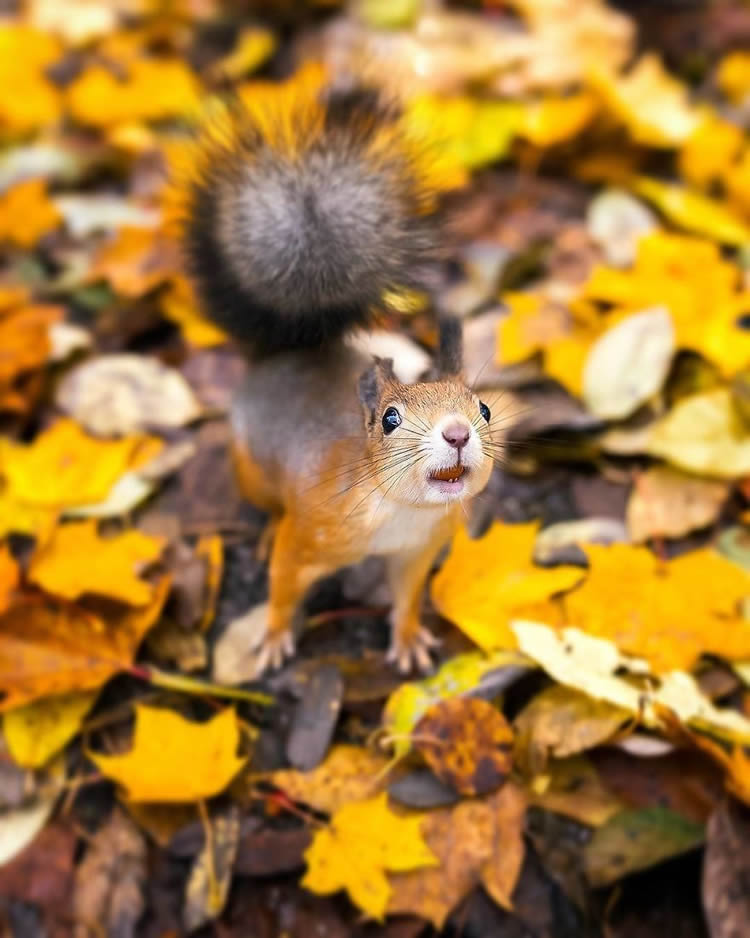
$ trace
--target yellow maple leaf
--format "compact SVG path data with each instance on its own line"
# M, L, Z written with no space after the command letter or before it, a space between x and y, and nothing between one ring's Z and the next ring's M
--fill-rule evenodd
M63 49L59 40L49 33L18 23L3 23L0 27L0 86L7 91L0 96L0 127L15 134L22 134L54 122L59 115L61 95L44 73L45 69L61 57Z
M509 627L510 619L527 613L530 606L544 601L555 594L571 588L585 575L578 567L541 568L533 564L532 553L538 527L536 523L506 525L498 522L480 539L472 541L463 529L456 534L448 558L432 582L431 593L433 601L441 614L453 622L483 649L516 648L516 639Z
M303 886L318 894L326 894L345 889L354 903L365 912L378 920L384 917L392 891L384 871L405 872L418 868L438 865L438 860L423 839L421 829L425 814L401 816L388 809L388 795L383 793L369 800L347 804L333 815L329 825L316 833L312 844L305 853L308 870L302 882Z
M62 219L58 210L48 197L46 180L40 179L29 179L13 186L0 196L0 240L9 242L27 249L35 246L39 239L57 227Z
M110 756L90 753L92 759L102 773L125 787L128 799L135 802L190 802L212 797L220 793L244 765L247 759L236 755L240 737L240 725L234 710L229 707L203 723L195 723L167 709L135 705L136 717L132 748L128 753Z
M117 124L141 121L155 121L197 113L199 104L199 85L191 70L182 61L175 59L140 59L128 64L126 77L122 81L102 65L91 65L69 86L67 101L71 114L77 122L98 127L110 127Z
M12 528L11 510L13 502L19 505L22 513L25 508L59 510L66 507L104 501L119 478L129 469L137 468L144 459L152 458L163 445L157 438L136 435L117 440L101 440L88 436L75 421L65 418L57 421L27 446L0 437L0 473L7 484L4 494L10 501L5 503L7 529L24 531L26 527Z
M618 75L611 71L598 68L592 69L589 74L589 83L601 97L608 110L623 123L635 141L649 146L664 147L674 147L684 142L694 131L701 119L699 112L690 105L686 85L668 74L657 55L650 53L644 55L626 75Z
M655 673L690 669L703 652L734 660L750 657L750 624L741 617L738 604L750 593L750 576L743 570L711 549L696 550L662 564L648 549L624 544L605 546L592 544L585 547L591 568L583 584L565 597L567 623L589 635L611 640L621 651L647 659Z
M148 603L153 594L153 587L139 578L140 570L159 559L165 543L165 538L146 535L136 530L130 530L110 538L102 538L98 533L96 520L67 523L57 528L51 538L34 553L29 571L29 579L50 593L69 599L75 599L84 594L89 593L105 596L136 606Z

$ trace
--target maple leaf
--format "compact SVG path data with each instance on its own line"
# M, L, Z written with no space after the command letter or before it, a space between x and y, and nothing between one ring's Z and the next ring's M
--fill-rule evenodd
M58 514L65 508L104 501L118 480L127 470L136 468L153 457L164 446L160 440L145 436L133 436L111 441L99 440L86 435L74 420L60 419L27 446L0 437L0 473L7 484L0 496L0 531L4 534L10 531L48 535Z
M141 569L158 560L166 542L165 538L146 535L136 530L130 530L110 538L103 538L99 535L95 519L64 524L57 529L49 540L35 552L28 574L30 581L38 584L48 592L69 599L75 599L86 593L93 593L138 606L149 602L153 594L153 587L139 578Z
M117 672L131 667L138 647L146 633L158 619L169 591L170 579L163 576L149 605L117 614L110 613L106 621L96 614L73 604L47 599L27 599L16 603L0 616L0 710L4 711L19 707L40 698L63 694L72 690L86 690L99 687Z
M548 599L555 594L569 589L581 580L584 574L580 568L563 566L551 569L536 566L531 559L538 528L536 523L509 525L496 523L481 539L471 540L466 532L461 529L455 536L449 556L432 582L431 593L434 602L440 613L453 622L483 649L516 648L516 641L508 623L523 609Z
M585 547L590 566L588 576L581 586L565 597L566 616L570 624L593 636L610 639L624 652L646 658L656 673L692 667L703 652L732 660L750 657L750 624L743 620L738 611L740 601L750 593L750 578L746 572L711 549L695 550L662 564L647 548L618 544L604 546L592 544Z
M64 312L62 307L51 305L33 305L29 304L4 312L0 318L0 385L10 383L19 374L36 368L47 362L51 351L49 332L51 326L63 318Z
M423 840L421 828L426 815L400 816L389 809L387 794L383 793L373 799L344 805L334 814L328 826L316 832L313 842L304 855L309 868L301 884L317 894L326 894L345 889L354 903L366 913L379 920L383 918L392 892L384 871L402 872L421 867L437 865L439 861Z
M728 54L720 63L717 73L717 79L719 86L730 99L739 104L750 91L750 52L738 50Z
M200 314L198 301L187 279L180 276L174 278L171 284L161 295L160 299L162 311L167 318L178 325L186 341L195 347L211 347L228 342L228 335Z
M134 298L141 296L163 283L178 272L178 258L173 244L152 229L122 226L114 239L102 245L94 257L88 276L92 282L102 279L107 279L114 291L123 296Z
M41 237L58 227L62 217L54 204L46 195L46 182L41 179L29 179L12 187L0 196L0 240L10 242L22 248L33 248Z
M168 709L136 705L133 743L130 751L121 755L89 754L102 773L125 787L128 799L137 802L185 802L206 799L218 794L226 787L246 762L246 757L238 757L236 753L240 739L240 725L235 711L229 707L203 723L195 723Z
M5 611L9 607L13 595L19 583L19 570L18 566L9 549L6 543L0 546L0 613Z
M523 119L518 130L519 135L539 147L547 147L559 144L573 138L589 125L599 109L599 103L596 97L589 92L582 92L566 97L549 97L529 103L524 107Z
M18 765L31 768L41 768L75 736L96 698L98 691L76 691L68 694L45 698L6 712L3 717L3 735L11 756Z

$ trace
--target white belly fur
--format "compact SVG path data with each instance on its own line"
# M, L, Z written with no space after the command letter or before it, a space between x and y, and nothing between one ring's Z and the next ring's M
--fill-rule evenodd
M369 543L368 553L375 555L386 555L417 550L434 539L437 527L446 524L446 507L442 506L414 508L390 502L382 504L380 508L374 506L371 519L372 533Z

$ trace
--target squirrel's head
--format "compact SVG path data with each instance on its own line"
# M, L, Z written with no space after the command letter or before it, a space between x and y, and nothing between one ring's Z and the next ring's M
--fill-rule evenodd
M498 444L493 443L490 408L462 382L458 374L460 367L460 339L446 348L441 340L441 354L438 364L441 377L438 381L404 385L395 377L390 360L376 359L371 367L361 376L359 388L375 476L383 493L392 500L417 506L445 504L470 498L482 491L488 482L493 466L493 456Z

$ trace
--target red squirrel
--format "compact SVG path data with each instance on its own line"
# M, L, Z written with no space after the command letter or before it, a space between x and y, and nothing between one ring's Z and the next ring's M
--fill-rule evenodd
M243 495L271 515L274 535L270 556L268 602L248 612L257 675L292 654L302 600L313 583L369 555L384 555L393 598L390 658L400 670L429 669L434 639L419 621L422 590L437 555L458 527L463 504L485 488L493 466L489 409L461 379L461 328L458 320L442 319L436 381L405 385L398 380L389 360L369 358L346 341L353 329L367 327L390 293L424 286L436 245L436 204L425 163L405 129L399 112L371 89L322 87L281 94L265 106L237 105L222 133L206 134L189 191L184 237L185 254L203 312L247 348L251 370L232 407L233 457Z

